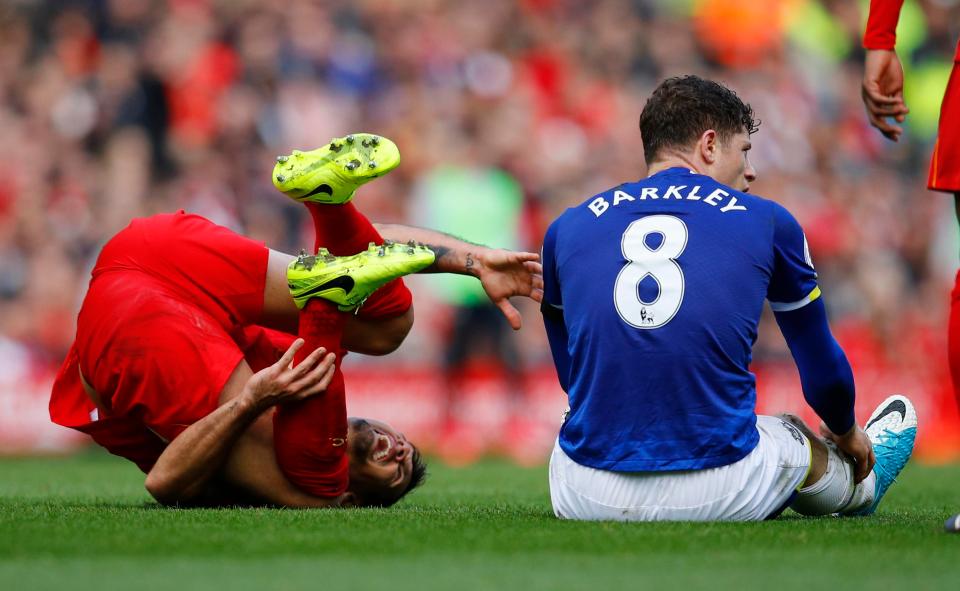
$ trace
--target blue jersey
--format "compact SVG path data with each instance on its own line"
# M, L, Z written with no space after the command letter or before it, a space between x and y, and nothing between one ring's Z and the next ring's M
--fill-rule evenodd
M756 447L755 380L748 367L765 298L777 312L796 309L818 298L820 293L801 227L786 209L771 201L737 191L684 168L671 168L640 181L617 186L565 211L548 229L543 246L544 314L561 382L568 394L570 406L558 442L570 458L583 465L613 471L654 471L700 469L730 464L744 457Z

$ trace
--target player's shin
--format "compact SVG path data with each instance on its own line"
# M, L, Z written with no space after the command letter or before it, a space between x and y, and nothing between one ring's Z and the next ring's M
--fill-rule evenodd
M832 442L827 441L827 467L822 477L808 486L798 490L798 495L791 508L798 513L809 516L816 516L854 512L873 503L875 485L875 476L873 472L861 483L854 485L854 478L852 461L841 453Z

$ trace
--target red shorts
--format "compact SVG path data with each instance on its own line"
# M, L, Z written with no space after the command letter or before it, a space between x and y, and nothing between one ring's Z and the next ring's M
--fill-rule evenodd
M106 244L93 270L91 283L79 315L76 340L54 383L50 406L51 418L56 423L84 431L111 452L134 461L145 471L149 470L169 440L217 408L221 390L236 367L247 354L260 367L294 338L253 326L261 316L268 255L268 248L198 216L180 213L135 220ZM96 405L87 395L80 380L80 373L101 398Z
M941 109L937 139L932 157L928 181L928 189L947 192L960 193L960 45L958 46L957 54L944 96Z

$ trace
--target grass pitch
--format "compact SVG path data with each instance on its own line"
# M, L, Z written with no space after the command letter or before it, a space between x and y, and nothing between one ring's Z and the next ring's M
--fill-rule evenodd
M315 589L521 589L753 589L765 585L781 588L960 589L960 534L943 534L943 520L960 510L960 466L938 467L910 466L889 494L876 517L860 519L804 519L788 514L777 522L743 524L639 524L562 522L552 518L544 468L524 469L493 461L460 471L432 464L427 485L395 508L386 510L314 511L250 509L212 510L173 510L156 507L142 488L143 477L132 464L98 452L71 458L0 460L0 590L109 590L198 589L260 590Z

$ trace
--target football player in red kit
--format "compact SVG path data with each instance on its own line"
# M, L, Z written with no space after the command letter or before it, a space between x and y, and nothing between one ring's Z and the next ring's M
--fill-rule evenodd
M295 257L277 252L199 217L181 212L136 220L107 243L100 254L78 319L77 338L54 383L50 407L53 422L83 431L111 452L134 461L147 474L146 487L162 503L210 503L257 502L300 507L393 504L422 481L424 469L415 446L386 423L346 417L344 382L338 363L347 350L382 355L398 347L412 326L412 297L399 277L419 270L476 275L515 329L521 319L507 298L518 295L540 298L542 283L535 254L504 251L468 244L438 232L396 225L373 225L349 202L358 186L391 170L399 163L399 153L390 140L358 133L315 151L279 158L274 183L289 196L307 204L315 223L317 255Z
M862 95L871 124L881 131L886 138L897 141L904 130L896 123L902 123L909 111L903 99L903 69L895 50L896 31L903 0L871 0L869 17L863 43L866 53ZM956 214L960 223L960 40L958 40L953 67L942 102L937 139L931 161L928 179L928 189L954 194ZM957 402L960 403L960 271L958 271L951 297L948 343L949 363Z

